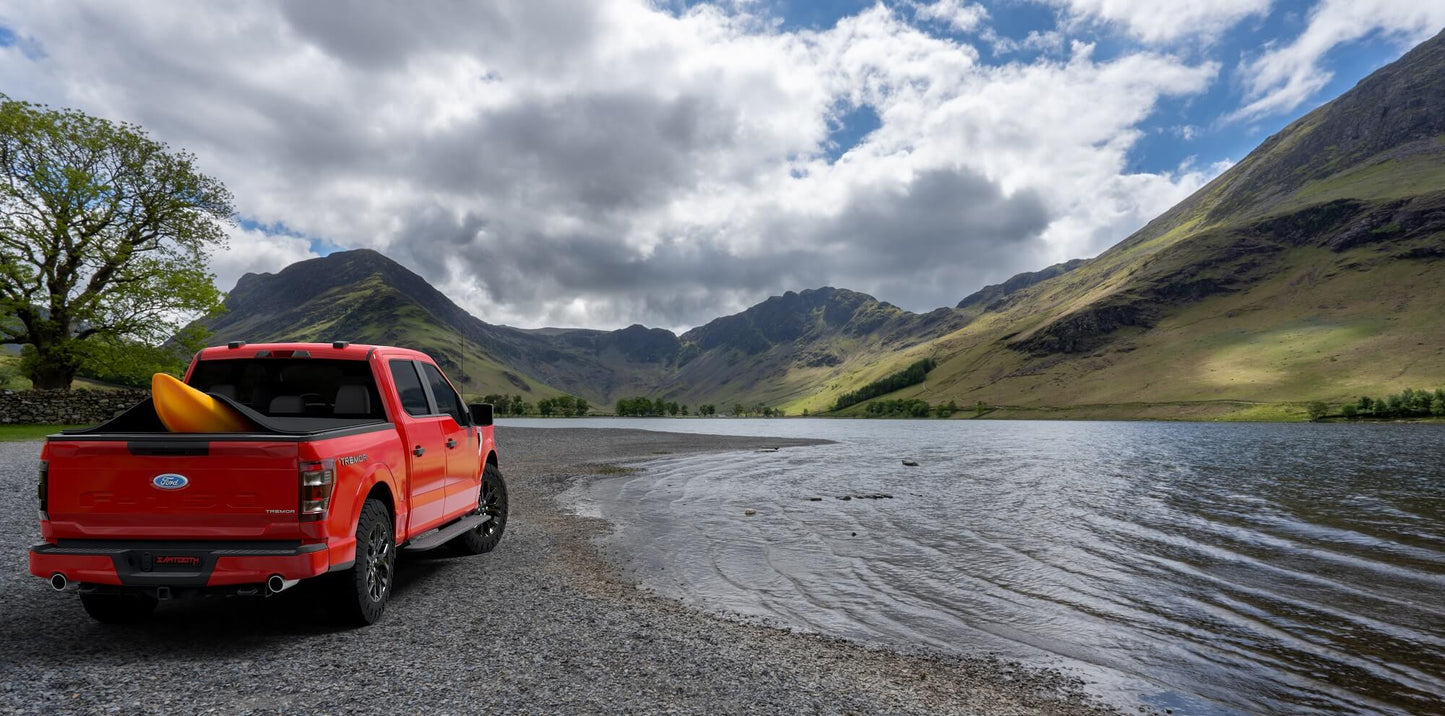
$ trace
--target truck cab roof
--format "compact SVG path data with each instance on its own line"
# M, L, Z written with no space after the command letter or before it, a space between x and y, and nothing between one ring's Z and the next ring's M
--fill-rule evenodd
M254 343L234 342L227 345L209 347L201 350L196 356L196 360L216 360L262 358L270 357L283 358L312 358L354 360L366 360L375 352L384 352L387 356L432 362L432 358L419 351L397 347L343 342L327 343Z

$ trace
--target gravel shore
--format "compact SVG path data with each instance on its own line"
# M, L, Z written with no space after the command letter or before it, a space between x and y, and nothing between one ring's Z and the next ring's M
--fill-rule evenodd
M26 572L26 548L38 540L33 485L40 443L0 444L0 713L451 714L492 713L709 713L1088 714L1109 712L1068 676L991 659L896 653L818 635L802 634L715 618L621 584L592 540L606 523L565 514L553 497L606 466L668 454L797 445L806 441L671 434L629 430L502 428L497 433L511 498L511 518L498 550L482 557L415 557L400 564L396 593L382 622L366 629L339 629L328 624L319 591L307 583L274 598L163 602L152 622L123 628L92 623L74 596L57 594Z

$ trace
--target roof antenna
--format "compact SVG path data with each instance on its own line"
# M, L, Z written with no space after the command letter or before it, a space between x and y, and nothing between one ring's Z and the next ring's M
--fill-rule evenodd
M459 378L461 384L462 402L467 404L467 399L465 395L467 376L465 369L465 338L464 333L465 319L458 321L457 329L459 341L459 348L460 356L459 360L461 375ZM466 299L469 304L470 297L476 290L475 286L470 286L466 295ZM465 307L461 307L462 316L468 318L473 317Z

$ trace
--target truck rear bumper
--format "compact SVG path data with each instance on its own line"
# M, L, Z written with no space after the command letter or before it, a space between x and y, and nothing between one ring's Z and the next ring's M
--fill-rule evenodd
M331 566L326 543L303 544L298 542L236 542L61 540L55 544L36 545L29 551L29 570L32 575L48 579L56 573L64 575L67 581L84 586L200 588L263 583L274 574L286 580L297 580L324 574Z

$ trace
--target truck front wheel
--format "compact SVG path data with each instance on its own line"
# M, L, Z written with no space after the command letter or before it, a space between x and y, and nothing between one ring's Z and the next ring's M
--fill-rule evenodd
M506 525L508 513L508 500L506 484L498 467L492 463L488 463L483 472L478 509L490 516L489 520L478 527L459 536L452 542L458 550L467 554L481 554L491 551L500 541Z
M158 600L149 594L138 594L81 593L80 597L83 608L94 619L100 622L110 624L130 624L142 621L148 618L156 608Z
M380 619L393 589L395 577L396 549L391 518L385 506L377 500L369 499L364 503L358 523L355 560L351 569L337 576L335 600L340 611L342 621L357 625L369 625Z

